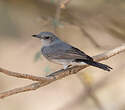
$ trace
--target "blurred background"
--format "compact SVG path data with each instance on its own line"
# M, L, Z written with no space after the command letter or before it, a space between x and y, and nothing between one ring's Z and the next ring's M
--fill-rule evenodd
M0 0L0 67L3 67L9 70L41 76L45 76L45 75L60 69L63 67L49 62L41 56L39 51L42 45L40 41L31 37L32 34L36 34L40 32L47 31L53 32L63 40L73 45L86 52L88 55L93 56L116 47L120 45L125 42L125 0ZM79 72L78 74L69 76L60 80L54 82L44 87L34 91L19 94L8 97L4 99L0 100L0 109L3 110L84 110L125 110L125 67L125 54L123 53L117 55L106 61L103 61L103 63L107 64L114 68L112 72L106 72L100 69L92 67L89 67ZM3 74L0 74L0 92L2 92L14 88L23 86L31 83L31 81L16 78L7 76Z

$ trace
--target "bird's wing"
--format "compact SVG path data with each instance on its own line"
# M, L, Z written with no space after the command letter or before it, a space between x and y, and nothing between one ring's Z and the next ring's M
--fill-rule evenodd
M75 59L73 60L77 59L92 60L94 60L92 58L80 50L72 46L68 45L63 46L63 48L59 45L58 49L57 46L52 53L51 51L51 55L47 56L51 59Z
M78 58L74 58L76 59L80 59L89 60L93 60L93 59L82 51L77 48L73 47L72 46L70 51L69 49L69 53L77 56L78 54Z

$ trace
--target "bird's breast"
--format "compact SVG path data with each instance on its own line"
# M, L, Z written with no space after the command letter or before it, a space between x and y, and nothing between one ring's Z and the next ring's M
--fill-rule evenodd
M48 58L50 55L50 53L49 48L45 47L42 47L41 50L42 55L48 59Z

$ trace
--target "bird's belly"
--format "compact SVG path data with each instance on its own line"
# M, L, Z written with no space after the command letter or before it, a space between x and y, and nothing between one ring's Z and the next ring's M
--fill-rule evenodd
M54 59L50 61L57 64L66 65L71 64L72 60L69 60L65 59L67 60L63 59Z
M57 64L66 65L73 65L71 66L79 65L83 65L87 63L83 62L75 62L71 59L54 59L50 61Z

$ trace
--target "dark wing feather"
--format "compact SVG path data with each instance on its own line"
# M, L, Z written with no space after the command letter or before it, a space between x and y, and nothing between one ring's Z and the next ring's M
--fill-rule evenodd
M73 47L72 48L74 54L78 54L83 57L81 58L87 60L92 60L93 61L92 57L89 56L82 51L77 48Z
M51 46L48 48L46 48L46 47L42 49L42 53L46 58L51 59L75 59L73 60L77 59L92 60L93 60L93 59L80 50L76 48L71 46L71 45L64 43L60 44L58 44Z

